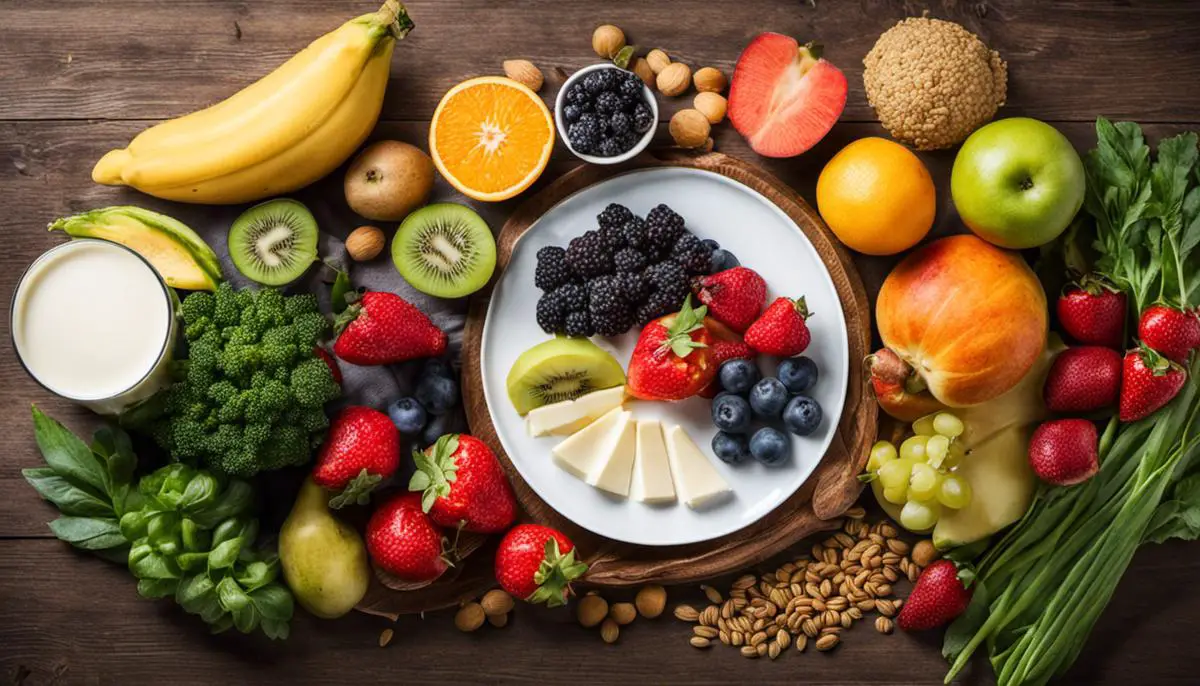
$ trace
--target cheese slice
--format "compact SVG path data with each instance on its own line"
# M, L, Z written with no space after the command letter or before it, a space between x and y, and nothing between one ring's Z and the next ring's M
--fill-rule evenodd
M573 475L586 481L606 464L630 414L618 408L614 408L591 424L562 441L552 451L555 462L562 468Z
M570 435L585 427L614 408L621 406L625 398L625 390L623 386L593 392L574 400L563 401L536 408L528 413L526 417L527 430L531 436L558 435Z
M637 422L632 419L631 413L625 412L623 422L615 431L616 437L606 461L591 474L588 483L600 489L622 497L628 497L636 451L636 432Z
M635 476L634 480L633 497L640 502L651 503L665 503L675 501L676 497L661 424L658 420L643 420L637 422L636 437L636 455L634 465Z
M666 437L667 453L679 498L694 510L730 492L730 488L711 463L709 459L694 443L681 426L676 425L667 430Z

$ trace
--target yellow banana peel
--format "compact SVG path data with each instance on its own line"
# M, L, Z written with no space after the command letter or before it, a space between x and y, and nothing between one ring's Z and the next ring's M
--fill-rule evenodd
M268 75L225 100L203 110L153 126L136 136L126 148L111 151L98 160L91 177L100 184L130 186L157 197L178 201L205 204L231 204L248 202L297 190L332 172L360 146L377 122L386 87L395 40L404 37L413 26L402 3L388 0L379 11L356 18L318 39Z

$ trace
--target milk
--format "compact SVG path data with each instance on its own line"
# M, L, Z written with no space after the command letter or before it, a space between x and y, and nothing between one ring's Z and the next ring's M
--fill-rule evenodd
M11 329L18 356L31 375L48 390L104 414L115 414L152 394L169 383L167 370L174 334L174 313L169 291L157 273L144 259L123 246L102 240L86 239L65 243L40 256L25 273L14 294Z

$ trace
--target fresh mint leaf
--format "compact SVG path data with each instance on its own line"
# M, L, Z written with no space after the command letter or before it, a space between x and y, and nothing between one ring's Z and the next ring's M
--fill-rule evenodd
M43 413L36 406L32 408L36 442L48 466L61 476L71 481L77 486L90 487L97 494L106 494L107 476L104 468L87 445L60 423Z
M100 550L124 545L128 543L121 534L117 519L111 518L62 516L50 522L49 526L57 537L79 548L89 550Z
M115 514L111 505L100 498L82 489L78 488L60 476L50 467L22 469L23 477L39 494L44 499L54 504L62 514L70 516L87 517L114 518Z

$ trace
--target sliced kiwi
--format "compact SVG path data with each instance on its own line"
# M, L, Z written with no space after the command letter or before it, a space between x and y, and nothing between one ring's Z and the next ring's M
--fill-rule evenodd
M440 203L429 205L410 213L400 226L392 245L392 258L397 269L404 279L416 289L435 297L454 298L467 296L485 286L494 272L496 257L495 240L486 222L470 208L457 204Z
M511 368L506 381L506 387L510 400L519 414L523 415L538 407L566 400L573 400L594 391L623 385L626 379L622 367L613 356L589 340L581 338L555 338L537 345L521 354Z
M233 263L240 273L259 284L282 287L300 277L317 258L318 224L306 206L295 200L280 198L259 204L245 211L233 223L228 234L228 247Z

